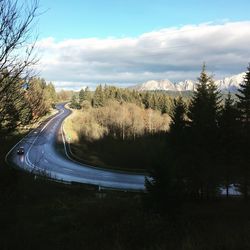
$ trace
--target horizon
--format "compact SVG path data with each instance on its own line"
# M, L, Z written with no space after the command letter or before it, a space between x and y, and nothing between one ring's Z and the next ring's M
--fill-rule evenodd
M95 91L96 87L101 85L103 88L106 84L106 86L113 86L119 88L131 88L136 87L148 82L153 81L157 81L155 82L162 81L169 81L175 85L176 85L184 81L191 81L195 83L199 82L198 81L198 75L194 80L188 79L186 79L182 81L177 82L173 82L168 79L151 79L147 81L138 83L136 84L129 84L126 86L119 86L119 84L113 83L114 84L104 83L98 83L94 88L87 85L88 86L83 86L75 88L64 88L63 86L57 87L55 87L56 91L59 92L63 90L64 91L70 91L79 92L80 90L88 88L91 91ZM225 76L224 78L218 79L213 76L212 76L215 82L218 81L222 81L226 79L226 78L230 78L235 76L239 76L243 74L245 74L245 72L241 72L241 73L233 75ZM68 83L63 82L60 84L68 86L67 85Z

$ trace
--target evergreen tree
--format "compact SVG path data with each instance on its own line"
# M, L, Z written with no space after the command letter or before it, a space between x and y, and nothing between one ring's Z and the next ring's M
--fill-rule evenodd
M240 85L239 94L235 95L238 97L238 101L237 105L240 113L239 118L241 125L240 147L241 151L240 158L238 164L240 165L242 178L241 179L241 189L243 193L245 198L248 198L250 181L250 159L249 155L250 141L250 63L249 65L246 74L244 78L244 82Z
M79 102L80 106L85 99L84 91L82 88L79 93Z
M165 94L161 94L159 100L159 107L162 114L167 113L168 113L169 109L169 104L167 96Z
M82 101L89 101L90 103L91 99L91 95L88 87L87 86L84 90L82 89L80 90L79 95L79 103L80 105L84 102Z
M228 198L229 192L229 188L230 184L233 184L237 182L236 176L238 175L238 171L236 171L237 161L237 156L241 153L237 150L239 149L238 144L239 132L238 132L240 128L238 118L237 120L238 115L238 111L233 99L230 93L229 93L225 101L225 104L222 110L220 120L219 118L220 140L220 148L221 154L220 160L221 164L221 176L222 182L226 189L226 194Z
M220 98L220 94L216 87L212 78L207 75L205 65L203 65L202 71L200 77L198 78L198 82L196 91L195 91L189 107L188 116L192 122L190 123L193 128L197 128L197 131L202 132L200 133L211 131L213 134L213 130L217 127L217 119L220 112L220 104L221 100Z
M167 146L165 154L164 161L155 165L150 171L150 178L146 178L145 183L150 198L151 206L166 210L170 206L176 208L177 204L182 200L186 191L185 188L185 182L182 170L186 160L184 155L185 147L185 139L184 133L186 126L186 121L185 117L186 111L186 107L181 97L174 100L173 111L171 115L171 120L169 133L167 137Z
M102 87L102 85L101 85L97 86L97 87L94 93L92 102L92 106L95 108L104 106L104 95Z
M215 194L218 183L216 169L218 154L218 120L220 112L220 94L216 87L212 78L208 76L205 69L205 65L203 65L202 71L200 76L198 79L198 85L190 104L188 113L190 132L190 139L192 143L189 148L190 152L193 156L189 163L190 171L190 180L192 184L193 194L197 197L203 198L205 194L209 197Z
M151 106L151 96L149 92L147 91L144 95L142 101L144 105L145 109L149 109Z
M174 99L174 104L172 110L173 110L171 114L170 115L171 119L170 128L170 133L173 134L177 135L181 132L182 132L185 127L186 127L186 123L187 123L185 118L186 114L186 106L181 97L177 98L179 99Z
M158 100L155 93L153 93L150 101L150 108L154 110L158 109L159 107Z
M70 108L76 109L80 109L81 107L78 101L77 100L76 95L73 95L71 99L70 106Z
M246 133L250 132L250 63L249 65L246 74L244 78L244 82L241 84L240 85L240 89L237 91L240 93L235 95L239 98L238 104L238 107L240 111L240 118L242 125L242 126Z

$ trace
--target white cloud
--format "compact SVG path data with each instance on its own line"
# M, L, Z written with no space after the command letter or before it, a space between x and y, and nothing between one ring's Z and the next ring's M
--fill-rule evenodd
M146 33L136 38L112 38L102 39L94 38L74 39L57 42L54 38L43 39L38 42L39 52L41 55L41 60L38 69L46 80L54 82L58 88L79 88L87 85L93 87L99 83L111 83L123 86L152 79L169 79L173 81L177 81L185 79L195 79L199 74L203 62L207 62L208 70L218 78L244 71L250 59L250 21L243 22L228 22L220 24L209 23L197 25L189 25L181 27L174 27Z

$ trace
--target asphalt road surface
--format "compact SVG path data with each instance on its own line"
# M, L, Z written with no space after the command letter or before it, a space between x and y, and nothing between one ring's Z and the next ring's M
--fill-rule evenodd
M93 167L79 163L71 159L67 152L67 148L62 128L62 124L65 118L70 114L69 110L65 108L63 104L58 104L57 108L59 112L48 120L43 123L36 129L32 131L24 138L13 147L6 157L6 161L11 165L22 169L29 172L32 172L37 175L42 175L60 181L70 183L74 182L78 183L91 184L96 185L100 188L107 188L123 190L144 191L145 189L144 182L145 176L143 175L121 172ZM24 154L18 155L17 151L19 147L24 147ZM63 153L58 148L58 142L62 142L63 146Z

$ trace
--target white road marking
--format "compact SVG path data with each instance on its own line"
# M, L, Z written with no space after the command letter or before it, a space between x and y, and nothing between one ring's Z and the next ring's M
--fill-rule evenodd
M72 169L66 168L63 167L62 169L70 172L74 172Z
M71 183L72 180L82 182L80 183L88 183L98 185L103 187L104 189L107 184L107 189L109 185L108 186L109 181L103 180L101 182L94 180L96 179L89 180L81 177L72 176L69 173L68 176L72 177L71 180L65 180L64 175L68 174L64 173L55 173L53 170L49 171L48 170L38 166L35 166L31 161L29 157L29 154L36 141L41 134L50 123L59 116L63 114L66 111L62 109L58 114L46 123L35 138L30 145L26 154L25 155L24 160L26 164L23 166L25 170L34 173L38 172L38 174L41 172L49 175L49 178L55 179L59 181L63 181L66 183ZM65 153L68 158L72 161L77 163L79 165L87 166L88 168L88 165L82 164L72 159L71 158L68 154L66 145L66 141L63 124L65 124L63 120L61 127L58 129L61 129L61 134L64 146ZM136 189L141 190L143 189L139 186L142 184L128 184L124 183L123 187L119 187L119 185L116 187L112 187L115 189L132 189L130 190ZM14 149L25 137L17 143L8 153L6 156L6 162L8 156ZM69 172L73 172L76 170L63 167L61 168L65 170L65 171ZM56 124L59 124L60 121L56 121ZM96 169L102 170L104 169L97 168ZM118 180L117 184L121 183ZM26 136L27 137L32 131ZM81 181L78 180L81 179ZM45 158L44 161L46 160Z
M29 153L36 140L37 140L43 130L47 127L50 122L65 112L64 111L63 109L62 112L60 110L56 116L49 120L38 134L33 141L26 154L25 153L25 157L24 159L25 163L30 167L35 168L34 164L32 164L29 158ZM5 162L9 162L8 161L7 159L10 154L17 146L18 145L32 133L35 131L33 130L31 130L28 134L13 146L10 151L6 154L5 158ZM36 167L39 169L41 168Z

